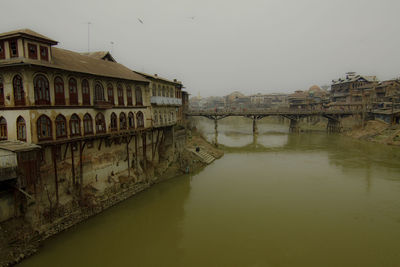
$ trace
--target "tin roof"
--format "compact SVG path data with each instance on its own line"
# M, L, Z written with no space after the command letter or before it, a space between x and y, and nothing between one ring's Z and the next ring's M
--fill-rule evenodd
M46 42L54 45L58 44L58 42L47 37L29 29L17 29L19 30L10 31L5 33L1 33L0 35L0 39L12 38L22 36Z
M35 150L42 148L39 146L34 144L30 144L25 142L19 141L10 141L6 140L4 141L0 141L0 149L1 149L14 152L23 152Z
M171 83L182 85L182 82L178 81L175 81L169 80L165 78L161 77L156 74L155 75L144 73L145 72L134 71L135 73L145 76L146 78L155 79Z
M0 67L21 64L25 64L34 65L52 68L81 73L114 78L144 82L149 82L147 79L121 64L114 62L100 59L68 50L53 47L51 48L52 54L52 62L49 62L24 58L18 58L6 60L1 60Z

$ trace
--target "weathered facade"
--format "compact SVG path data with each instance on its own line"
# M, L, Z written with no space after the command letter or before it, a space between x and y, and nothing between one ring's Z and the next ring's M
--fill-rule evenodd
M38 145L41 149L37 157L33 159L39 166L39 172L28 174L32 182L21 188L28 196L25 200L30 207L25 216L32 221L40 221L46 212L57 206L77 200L82 203L90 196L102 193L114 183L128 180L132 183L150 183L145 174L147 167L159 161L158 154L159 146L169 136L173 136L172 126L183 119L181 83L149 78L139 74L120 64L107 52L87 53L78 53L54 47L58 42L30 30L19 30L0 35L0 139ZM160 103L153 98L161 97ZM0 187L5 185L0 180ZM157 87L162 84L167 87ZM24 172L31 172L26 168Z

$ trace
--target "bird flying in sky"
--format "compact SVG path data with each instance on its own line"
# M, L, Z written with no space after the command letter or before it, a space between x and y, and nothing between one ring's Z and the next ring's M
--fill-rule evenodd
M138 21L142 24L144 24L142 20L139 18L138 17Z

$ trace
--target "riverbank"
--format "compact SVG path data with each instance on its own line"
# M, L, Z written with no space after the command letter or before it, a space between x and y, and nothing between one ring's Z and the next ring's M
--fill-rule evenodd
M383 122L376 120L368 121L364 127L359 126L350 131L346 132L345 135L356 139L383 144L398 146L400 146L400 125L395 125L393 126Z
M111 177L109 180L109 186L100 192L94 185L87 185L84 189L84 198L80 200L76 200L60 205L46 216L46 221L39 225L32 225L27 221L22 218L18 218L6 221L0 224L0 266L11 266L36 253L40 248L40 244L46 239L70 228L139 193L149 188L153 185L186 173L191 173L198 172L207 165L193 153L189 150L199 146L200 148L216 158L222 157L223 152L215 148L209 143L195 130L188 130L186 141L183 146L173 145L168 147L160 154L160 161L156 164L148 162L146 170L140 169L134 174L123 179L120 176L118 179Z

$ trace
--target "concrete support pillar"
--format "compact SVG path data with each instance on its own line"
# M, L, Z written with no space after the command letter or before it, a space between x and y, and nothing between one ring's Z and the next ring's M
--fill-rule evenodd
M217 118L214 119L215 129L215 136L214 143L217 148L218 146L218 122Z
M295 119L290 119L289 132L292 133L300 133L300 128L298 124L299 124L299 120Z

